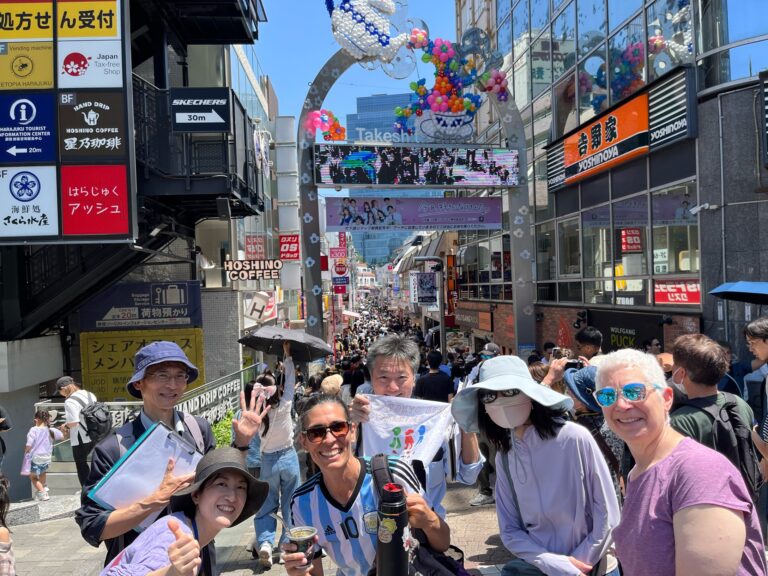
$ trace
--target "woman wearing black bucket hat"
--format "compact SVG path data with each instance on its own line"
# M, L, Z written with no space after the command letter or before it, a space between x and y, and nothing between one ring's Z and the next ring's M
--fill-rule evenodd
M156 521L100 572L102 576L125 576L135 574L148 574L156 576L213 576L217 573L213 540L223 528L234 526L254 515L266 498L269 488L267 483L257 480L247 470L241 452L233 448L220 448L207 453L198 463L193 484L175 493L171 499L171 507L175 512Z

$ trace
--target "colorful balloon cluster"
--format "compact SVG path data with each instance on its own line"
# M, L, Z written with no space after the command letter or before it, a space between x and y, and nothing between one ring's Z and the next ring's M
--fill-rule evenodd
M324 140L329 141L340 141L346 139L346 129L340 125L339 119L329 110L324 109L311 111L307 116L305 123L305 129L307 133L314 134L317 129L322 132Z
M614 101L624 98L632 94L645 85L643 70L645 58L645 42L635 42L628 45L617 57L613 56L613 63L610 86Z
M469 120L473 117L482 104L482 96L464 90L475 85L478 91L495 94L499 101L505 101L509 98L508 83L504 72L495 69L479 74L475 61L472 57L464 58L451 41L438 38L430 41L425 30L414 28L409 35L408 47L413 50L422 50L421 61L435 65L435 83L430 89L426 85L426 80L422 79L417 82L411 82L412 100L409 106L395 108L395 130L411 133L407 126L408 119L414 116L421 116L427 111L444 114L464 114Z

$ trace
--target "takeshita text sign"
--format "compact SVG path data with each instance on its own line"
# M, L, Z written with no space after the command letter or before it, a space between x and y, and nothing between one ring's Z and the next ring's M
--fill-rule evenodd
M567 138L564 142L565 174L565 183L569 184L648 152L648 94L644 93L615 109L609 114L590 124Z

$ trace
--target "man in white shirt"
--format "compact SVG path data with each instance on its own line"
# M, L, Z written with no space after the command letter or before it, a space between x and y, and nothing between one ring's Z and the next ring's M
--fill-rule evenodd
M71 376L63 376L56 381L57 392L66 398L64 403L66 423L60 426L60 430L69 437L71 445L79 482L82 487L87 480L89 469L87 458L93 447L93 442L89 436L81 418L81 411L90 404L97 401L96 396L91 392L82 389Z

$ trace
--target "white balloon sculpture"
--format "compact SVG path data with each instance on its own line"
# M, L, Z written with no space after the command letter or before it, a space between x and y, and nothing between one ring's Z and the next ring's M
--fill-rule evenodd
M390 38L390 17L396 12L394 0L342 0L338 6L334 8L332 0L325 0L331 16L333 34L337 41L344 50L358 60L369 59L376 59L389 63L407 42L407 35L403 33Z

